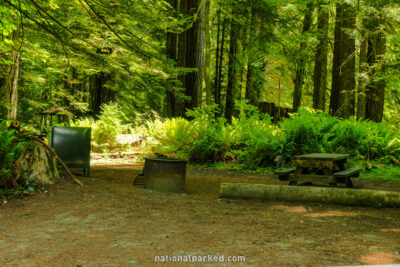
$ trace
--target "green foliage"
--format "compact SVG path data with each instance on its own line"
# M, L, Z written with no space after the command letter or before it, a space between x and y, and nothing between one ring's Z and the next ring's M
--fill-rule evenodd
M97 152L106 152L115 149L121 149L117 142L118 135L124 134L128 132L129 128L129 124L126 124L127 119L124 114L116 103L111 103L107 104L103 104L101 108L101 112L97 120L90 118L85 118L72 122L70 126L83 127L92 127L92 151Z
M283 121L281 125L285 138L285 146L287 147L286 152L290 155L301 153L316 152L325 152L325 148L322 141L326 135L338 121L335 117L329 116L328 114L319 112L317 113L308 111L300 108L298 113Z
M4 120L0 125L0 188L6 188L15 187L15 181L12 181L13 177L13 167L16 161L21 155L24 150L26 143L21 140L17 139L14 134L14 130L8 130Z
M353 118L340 120L325 113L300 109L299 113L283 120L279 125L273 124L268 116L260 114L257 109L244 102L237 104L240 111L238 118L234 118L231 125L226 124L224 119L214 117L214 107L207 107L203 110L196 109L187 113L194 119L190 121L180 118L162 120L158 119L147 123L146 128L146 135L152 137L151 147L155 147L154 151L165 155L186 158L193 162L201 163L214 162L235 162L247 169L257 169L261 167L279 166L289 164L293 156L298 154L316 152L326 152L349 153L361 159L389 162L391 158L400 156L400 134L386 124L367 121L358 121Z
M232 142L232 132L229 126L225 126L225 120L221 118L215 119L215 106L210 106L203 109L195 109L186 114L194 119L190 121L182 118L177 118L162 120L157 120L147 123L146 127L147 129L146 133L154 138L155 142L152 145L156 146L154 150L157 153L166 154L171 156L187 158L194 162L204 163L211 162L224 161L227 155L226 154L229 149Z
M396 135L397 137L399 133L391 129L391 127L384 123L377 123L370 121L356 121L353 117L336 124L327 135L325 144L328 151L337 152L344 152L356 155L364 155L369 160L381 158L390 154L397 155L396 147L398 146Z
M371 178L375 179L378 178L388 180L395 182L400 182L400 167L398 166L387 165L383 167L382 164L381 166L377 168L373 168L373 169L369 171L363 170L361 175L366 178Z
M282 135L277 126L271 123L271 119L267 114L261 115L257 108L251 105L247 104L247 100L236 104L240 112L238 118L233 120L232 125L235 143L234 148L232 152L239 163L244 164L246 168L255 169L260 166L264 167L273 164L274 161L279 153L279 145L282 139Z
M147 143L154 147L154 151L158 153L166 154L174 157L183 158L190 158L191 149L190 145L191 145L197 133L195 131L192 125L186 120L182 118L173 118L164 120L156 119L156 120L147 122L145 126L145 135L152 137Z

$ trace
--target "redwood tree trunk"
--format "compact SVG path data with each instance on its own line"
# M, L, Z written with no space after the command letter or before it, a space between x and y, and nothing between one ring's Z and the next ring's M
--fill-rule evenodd
M212 102L212 92L211 79L210 72L211 54L210 49L211 51L211 44L210 27L209 22L210 24L210 15L209 17L210 9L210 5L211 1L209 0L205 3L204 23L205 43L204 71L205 90L206 94L206 104L211 106Z
M220 93L218 89L219 81L219 66L220 62L219 58L220 48L220 31L221 23L220 14L220 10L218 10L217 13L217 26L216 45L215 63L215 67L214 86L214 100L217 105L221 104L220 103Z
M177 49L178 35L175 33L171 32L167 32L167 45L166 47L167 57L175 62L177 61ZM176 116L176 99L175 92L169 88L167 88L166 95L166 112L169 117L173 117ZM170 5L174 8L173 9L174 15L177 11L178 5L178 1L176 0L169 0Z
M378 66L374 71L373 78L367 87L366 119L369 119L376 122L382 122L383 117L384 105L384 100L385 90L386 84L384 78L376 77L376 73L379 69L382 72L383 68ZM381 57L385 54L386 39L383 33L379 32L371 35L368 40L368 63L373 64L380 64Z
M198 10L202 1L200 0L187 0L188 6L187 8L188 10L195 20L192 24L192 26L187 32L186 68L194 68L197 70L188 73L185 78L185 94L190 97L191 100L185 101L185 108L186 110L195 108L200 106L201 102L202 84L203 80L204 64L204 34L203 23L205 8L203 4L198 15L194 16Z
M349 34L349 30L355 28L356 18L355 8L344 2L336 3L335 37L332 77L332 86L330 104L330 113L333 115L347 118L355 114L355 39Z
M177 67L184 68L186 65L187 42L187 31L178 34L177 39ZM185 104L182 98L176 98L175 107L175 115L181 117L185 116ZM188 14L188 1L178 1L178 14L185 16ZM182 88L186 88L185 74L181 74L178 76L178 80L180 81ZM184 91L185 93L186 95L186 91Z
M296 112L301 105L302 93L302 89L304 82L304 78L306 59L305 50L307 46L307 42L301 41L300 45L299 54L299 60L297 63L296 73L294 82L295 86L294 88L293 103L293 111ZM312 19L313 3L311 2L307 4L307 8L305 12L304 21L303 19L302 36L306 33L311 29Z
M246 78L246 87L245 98L249 100L249 103L256 106L258 105L259 97L262 87L262 78L260 77L260 73L264 73L264 71L255 65L259 65L263 66L263 64L259 64L259 60L251 48L256 47L259 45L260 22L258 17L256 8L254 5L253 1L251 1L252 6L251 9L251 14L249 30L250 32L249 43L248 45L250 52L248 52L247 77Z
M109 80L111 75L103 72L101 72L92 76L91 75L90 88L90 107L93 113L93 115L97 115L100 113L101 109L101 105L107 103L111 101L115 101L115 92L111 90L105 86L106 82Z
M230 39L230 43L228 71L228 83L226 95L225 117L228 123L231 123L234 109L234 102L237 96L238 91L237 84L237 60L238 38L238 27L237 22L233 19L231 19Z
M221 43L220 47L219 58L218 80L217 85L217 90L216 94L218 101L216 99L216 103L220 105L220 106L221 112L223 108L221 104L222 104L221 94L222 88L223 76L223 61L224 55L225 49L224 51L225 45L225 37L227 21L224 19L222 23Z
M318 41L319 41L315 57L314 74L314 83L313 106L314 109L325 110L325 99L327 83L327 66L328 44L329 18L329 13L326 9L326 6L320 4L318 8Z
M367 81L366 72L368 71L367 60L368 43L368 39L366 36L366 32L364 29L361 34L362 36L360 49L359 64L359 71L357 100L357 119L365 119L366 111L366 89Z

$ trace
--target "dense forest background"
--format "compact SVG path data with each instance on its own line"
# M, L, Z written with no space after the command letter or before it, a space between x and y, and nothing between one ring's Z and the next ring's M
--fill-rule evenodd
M374 160L399 165L400 147L399 117L400 99L400 41L400 5L396 1L336 0L279 1L275 0L189 0L185 1L121 0L99 1L94 0L48 1L26 0L1 0L0 11L0 111L2 119L21 121L24 129L37 134L47 133L50 125L92 126L92 151L97 152L127 151L137 144L149 153L187 158L196 162L235 162L251 168L288 165L293 155L306 152L330 152L349 153L361 160Z
M187 109L217 104L219 116L225 117L229 123L235 112L235 102L246 99L249 103L278 116L287 111L297 111L299 107L308 107L328 112L332 115L346 118L353 116L378 122L384 120L395 123L399 120L399 37L400 7L396 1L342 0L288 1L265 0L221 1L217 0L157 1L148 0L122 1L104 1L84 0L70 1L2 0L0 8L0 26L1 32L0 57L1 117L17 119L27 123L37 124L44 110L61 107L72 107L75 115L82 114L98 115L102 104L116 101L132 121L137 113L154 111L164 117L186 116Z

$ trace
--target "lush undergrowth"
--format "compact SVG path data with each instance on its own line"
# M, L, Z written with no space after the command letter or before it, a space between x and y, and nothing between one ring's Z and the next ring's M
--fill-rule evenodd
M400 157L400 135L397 130L386 124L367 121L358 121L353 118L343 120L327 115L329 114L302 110L277 124L273 124L268 116L259 114L257 109L242 103L238 117L234 119L231 125L226 124L224 119L215 117L212 109L204 111L196 110L188 113L195 119L190 121L180 118L152 121L143 130L155 140L153 150L161 154L189 159L190 161L203 164L209 162L231 162L239 164L247 169L256 169L260 167L277 167L289 164L293 156L301 153L324 152L349 153L359 160L372 161L379 160L388 164Z
M26 184L22 177L19 176L18 171L18 160L29 143L20 138L16 137L15 130L10 130L7 126L6 121L0 122L0 195L11 194L10 192L14 193L13 194L21 192L20 189L24 190L24 187Z
M98 120L86 119L74 123L78 126L91 126L94 151L99 152L141 150L148 153L188 159L193 163L204 164L228 163L243 169L252 170L263 168L274 168L290 164L292 156L299 154L314 152L350 153L356 161L363 161L372 162L377 161L387 164L395 162L400 156L400 133L396 128L384 123L376 123L369 121L358 121L353 118L342 120L324 113L303 109L278 123L274 125L268 115L259 113L256 107L243 103L239 103L237 115L233 120L232 124L227 124L224 118L218 117L215 106L209 106L189 111L186 115L192 119L179 118L163 119L153 114L151 116L137 115L134 123L130 123L116 105L103 106L103 111ZM125 140L125 147L120 144L120 140Z

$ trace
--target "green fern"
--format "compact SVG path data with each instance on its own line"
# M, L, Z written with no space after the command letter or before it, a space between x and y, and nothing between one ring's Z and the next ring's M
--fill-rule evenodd
M8 130L4 121L0 125L0 188L7 188L11 186L10 181L13 175L12 168L15 162L21 155L24 150L26 142L22 140L17 140L14 134L16 132L13 130Z

